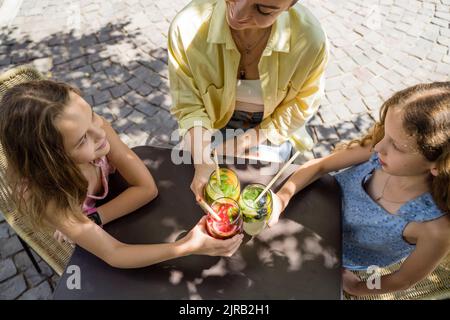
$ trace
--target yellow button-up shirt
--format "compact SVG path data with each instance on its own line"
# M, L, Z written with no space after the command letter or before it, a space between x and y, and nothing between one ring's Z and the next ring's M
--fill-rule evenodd
M220 129L226 126L235 110L237 77L240 59L240 54L233 40L226 18L226 5L224 0L194 0L177 15L171 24L168 37L169 74L172 103L171 113L177 118L181 135L194 126L200 125L209 130ZM278 145L289 139L298 150L310 150L314 143L304 128L305 123L318 109L324 85L323 76L328 54L328 47L325 33L318 21L307 8L298 3L288 11L282 13L273 25L269 39L258 65L264 101L264 116L260 126L265 132L269 141Z

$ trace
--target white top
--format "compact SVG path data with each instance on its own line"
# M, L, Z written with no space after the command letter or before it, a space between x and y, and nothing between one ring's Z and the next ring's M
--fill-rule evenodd
M264 112L264 104L261 83L260 79L254 80L240 80L240 78L237 82L236 95L236 103L235 110L239 111L243 111L252 113L257 112Z

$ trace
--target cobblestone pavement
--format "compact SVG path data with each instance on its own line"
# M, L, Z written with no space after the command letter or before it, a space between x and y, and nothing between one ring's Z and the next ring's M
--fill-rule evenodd
M47 76L74 84L83 90L85 99L94 106L95 111L106 117L128 145L133 146L145 144L170 147L176 143L169 139L177 124L169 113L170 103L166 48L167 32L171 19L189 0L66 1L46 0L0 0L0 73L19 64L32 63ZM325 155L337 141L354 137L371 126L383 100L399 89L421 82L449 80L450 68L450 0L369 0L365 1L347 0L305 0L304 4L312 10L325 27L331 46L331 55L327 73L326 95L317 115L310 122L310 127L318 144L307 157ZM48 299L58 278L44 262L39 261L44 272L40 275L35 271L15 235L0 214L0 299Z

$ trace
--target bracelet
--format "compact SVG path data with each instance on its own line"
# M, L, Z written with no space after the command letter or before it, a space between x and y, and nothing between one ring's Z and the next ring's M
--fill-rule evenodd
M97 208L93 207L95 208L88 209L86 213L88 218L98 225L101 226L103 225L101 218L97 210Z

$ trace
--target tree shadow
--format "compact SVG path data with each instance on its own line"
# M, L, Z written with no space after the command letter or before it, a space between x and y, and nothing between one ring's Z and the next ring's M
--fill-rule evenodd
M360 139L366 135L374 124L378 117L364 113L353 116L350 120L337 122L328 124L328 123L323 124L318 115L315 115L307 125L307 129L313 139L315 146L312 151L315 158L326 156L330 153L341 143L346 143L356 139Z
M156 48L138 29L126 28L131 23L130 20L120 23L104 25L94 32L78 35L72 31L54 33L35 43L27 36L16 38L17 28L0 29L0 73L19 65L31 64L47 77L56 80L66 82L79 88L82 92L84 99L93 107L95 111L107 119L117 131L126 144L131 146L142 145L154 145L168 147L175 145L178 141L170 141L172 132L177 128L177 123L169 112L171 105L167 69L167 57L166 48Z
M231 258L200 256L188 256L168 261L139 270L120 272L102 267L102 262L92 262L91 267L102 269L104 274L113 273L118 276L126 272L127 278L134 282L134 292L158 292L159 299L296 299L316 297L327 297L338 291L340 247L336 238L340 233L335 223L340 219L338 210L340 198L333 183L329 180L322 180L308 188L292 201L290 213L276 225L251 238L247 235L238 252ZM133 213L107 225L106 230L121 241L129 244L172 242L179 239L189 231L202 214L191 193L187 191L194 171L190 165L181 165L175 174L168 150L140 147L133 149L152 172L156 179L159 192L158 198ZM109 198L113 198L127 187L125 180L117 173L111 176ZM250 171L254 173L264 166L252 166ZM323 288L315 284L323 282L328 284Z

